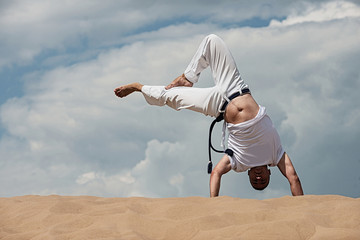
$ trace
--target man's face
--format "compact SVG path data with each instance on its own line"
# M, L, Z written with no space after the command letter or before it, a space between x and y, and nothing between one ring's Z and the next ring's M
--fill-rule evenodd
M248 172L249 180L254 189L258 190L262 190L265 189L268 185L270 180L270 176L271 172L270 171L265 164L264 166L260 166L251 168Z

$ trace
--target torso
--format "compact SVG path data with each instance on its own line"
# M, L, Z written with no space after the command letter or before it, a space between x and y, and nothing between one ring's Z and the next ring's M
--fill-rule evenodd
M225 121L229 123L236 124L247 121L251 119L255 118L259 110L259 106L254 99L251 94L246 94L241 96L237 97L230 101L226 108L224 116Z

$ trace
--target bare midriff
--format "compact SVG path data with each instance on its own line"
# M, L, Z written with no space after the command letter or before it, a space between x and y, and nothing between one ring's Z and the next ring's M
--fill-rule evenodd
M259 110L259 106L251 95L250 93L237 97L230 101L226 108L224 116L225 121L229 123L236 124L244 122L252 119L255 118Z

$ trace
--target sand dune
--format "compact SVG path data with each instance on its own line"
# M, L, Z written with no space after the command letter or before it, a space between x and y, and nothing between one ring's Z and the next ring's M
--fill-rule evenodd
M360 239L360 199L356 199L339 196L315 196L310 195L301 197L284 197L276 199L260 200L241 199L228 197L221 197L212 199L199 197L154 199L148 198L106 198L83 196L76 197L56 196L28 196L8 198L0 198L0 239L4 240L13 239L154 239L298 239Z

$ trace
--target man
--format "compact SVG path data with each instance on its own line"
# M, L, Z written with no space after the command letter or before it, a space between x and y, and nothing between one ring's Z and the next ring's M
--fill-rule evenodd
M215 197L219 195L221 177L232 169L237 172L243 172L249 169L248 174L251 185L257 190L262 190L268 186L271 173L267 166L277 166L289 182L291 191L293 196L304 195L299 178L289 157L282 148L279 136L263 106L258 105L252 96L248 87L244 82L240 75L234 60L226 45L218 36L212 34L205 37L184 73L167 86L150 86L134 83L118 87L114 91L117 96L122 98L136 91L141 92L149 104L161 106L166 105L177 110L188 109L215 117L223 116L227 128L229 132L228 146L231 151L227 151L211 173L210 182L210 196ZM215 86L210 88L196 88L192 87L198 80L202 71L209 66L214 79ZM223 129L223 142L225 135Z

